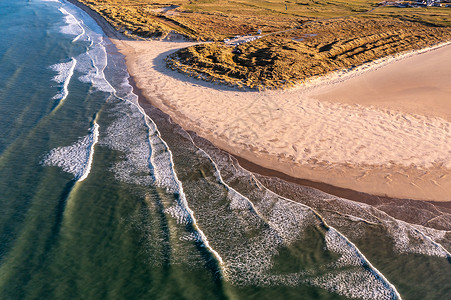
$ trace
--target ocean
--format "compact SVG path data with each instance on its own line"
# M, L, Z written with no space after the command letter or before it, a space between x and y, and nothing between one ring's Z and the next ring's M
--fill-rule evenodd
M451 233L446 219L436 226L408 223L369 205L340 198L312 189L255 174L241 168L235 159L195 134L184 130L156 108L143 108L130 83L124 59L95 22L85 12L62 0L2 0L0 6L0 125L0 299L366 299L445 299L451 291Z

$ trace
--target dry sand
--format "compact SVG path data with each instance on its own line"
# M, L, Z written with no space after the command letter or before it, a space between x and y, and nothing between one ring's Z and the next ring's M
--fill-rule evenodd
M172 41L130 41L122 38L101 18L90 10L90 13L104 29L126 59L127 66L137 86L148 101L166 113L187 130L193 130L219 147L231 153L263 167L281 172L293 177L306 179L360 192L389 197L436 201L451 201L451 60L451 45L422 53L382 60L346 74L336 74L316 80L309 85L290 90L257 92L240 90L194 79L166 68L164 58L175 50L194 44L189 42Z
M376 195L424 200L451 201L451 144L450 101L446 98L449 88L451 45L407 58L336 84L321 84L314 88L301 87L293 90L260 92L242 91L194 79L167 69L164 62L166 56L177 49L191 45L186 42L112 40L125 56L130 73L146 98L169 115L186 129L192 130L211 141L217 146L259 165L282 172L294 177L303 178ZM402 97L403 93L396 90L396 81L403 72L410 74L414 71L402 69L413 65L426 78L432 78L422 90L424 95L428 94L427 88L436 91L435 104L431 104L427 100L417 101L406 92L406 98ZM373 75L384 79L377 81L377 97L373 95L371 83ZM439 76L433 77L436 72L434 63L429 66L431 60L442 63ZM393 90L399 100L394 105L390 98ZM340 98L334 97L334 88L338 91ZM356 87L357 97L349 86ZM373 97L367 101L366 93ZM404 89L409 85L405 82Z
M357 104L401 111L430 116L437 116L451 122L451 63L450 46L430 51L419 56L415 55L385 66L381 68L334 85L326 86L318 90L318 94L313 98L334 102L350 104Z

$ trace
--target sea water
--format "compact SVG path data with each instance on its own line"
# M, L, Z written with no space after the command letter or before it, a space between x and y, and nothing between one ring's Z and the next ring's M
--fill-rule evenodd
M154 107L145 114L130 83L124 60L94 21L83 11L65 1L21 0L5 0L0 3L0 23L2 30L0 44L0 299L344 299L348 298L371 299L445 299L450 289L450 231L428 228L399 221L370 206L342 199L313 190L275 181L283 190L292 191L290 198L278 195L264 185L264 179L243 169L230 156L173 123Z

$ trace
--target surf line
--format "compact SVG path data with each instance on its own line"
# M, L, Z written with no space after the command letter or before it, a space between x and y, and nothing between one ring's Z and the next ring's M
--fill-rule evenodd
M93 64L96 69L96 75L101 77L111 90L113 95L117 98L121 100L129 103L136 107L143 117L146 125L149 131L154 133L157 138L164 146L169 155L169 164L171 172L171 176L176 183L177 187L175 192L179 194L179 200L182 207L188 214L193 228L199 235L203 245L212 255L219 264L219 271L223 277L225 273L224 270L225 269L224 262L222 258L217 251L212 248L206 236L198 224L193 211L189 207L183 188L182 182L179 180L174 168L173 156L166 141L163 140L157 126L151 118L147 116L143 108L139 104L118 95L116 90L106 78L104 72L104 70L107 64L107 59L105 55L105 66L100 69L94 62ZM157 164L153 161L152 166L154 170L158 170ZM102 46L103 38L102 36L102 41L97 44ZM151 148L154 143L149 140ZM131 92L132 95L137 98L137 95ZM107 54L104 46L102 50ZM151 136L149 133L149 139Z
M223 259L222 258L217 251L212 248L206 236L198 224L193 211L190 208L186 199L186 195L184 192L182 183L179 179L174 168L173 154L168 145L162 138L157 126L152 119L145 114L145 112L139 104L135 104L143 115L147 121L149 119L152 125L151 127L146 123L150 127L148 128L153 130L158 138L165 147L168 153L170 165L171 174L177 185L176 191L179 195L180 203L182 207L188 214L190 218L192 227L199 235L203 244L208 250L215 258L219 264L220 268L219 269L222 274L220 275L224 276L224 272L221 270L225 268ZM154 168L156 165L154 162Z
M62 104L67 97L68 97L69 93L68 87L74 72L77 62L77 60L73 57L71 57L71 60L68 64L70 63L70 66L66 74L61 74L54 78L59 78L58 77L63 75L64 76L62 82L63 83L62 90L60 93L53 97L53 99L58 99L58 101L54 108L53 107L52 112L55 112ZM57 71L60 72L62 71ZM55 80L58 81L57 79Z
M339 238L343 240L349 248L349 250L353 251L360 261L362 267L367 270L388 290L390 294L392 299L402 299L401 296L394 285L388 281L388 280L379 270L374 267L358 248L355 244L350 241L346 236L333 227L327 224L326 222L320 214L312 208L304 204L297 202L285 197L279 195L275 193L262 184L254 175L254 174L246 170L245 170L255 181L258 186L273 195L288 202L304 207L313 212L314 214L320 221L325 227L329 233L336 234ZM194 146L200 150L203 154L207 156L210 160L216 169L217 175L220 175L219 167L217 165L206 151L196 145L194 141L189 134L190 139ZM257 212L257 211L252 202L248 199L251 204L253 209ZM227 185L223 180L221 175L221 181L227 186Z
M99 135L99 130L100 126L97 124L96 119L94 119L92 129L91 127L91 132L89 136L90 144L89 148L87 152L85 166L81 175L77 180L77 182L81 182L85 180L87 178L90 173L91 168L93 160L94 152L94 148L97 143L98 143Z
M116 90L106 78L104 73L107 63L107 55L105 55L105 66L100 69L91 56L91 59L96 70L96 75L102 78L103 80L111 90L111 93L117 98L123 101L130 103L136 107L142 115L149 130L154 132L154 133L165 147L169 155L168 159L169 159L171 174L173 179L176 183L177 187L175 192L179 194L180 203L189 216L191 225L195 231L199 234L202 243L205 247L212 255L219 265L219 271L223 277L225 268L224 261L217 251L212 248L206 236L198 224L193 211L190 208L187 202L182 183L179 179L174 168L173 156L166 141L163 140L159 131L156 125L152 119L148 117L143 108L137 103L119 96ZM100 45L104 53L107 54L105 47L101 44L105 41L103 36L102 40L96 44ZM98 135L94 124L94 132L93 136L95 136L94 140L96 140ZM81 176L78 181L84 180L86 176ZM130 93L137 98L138 96L132 92ZM92 151L95 143L93 143L91 147ZM90 157L94 152L90 151ZM89 174L89 172L84 172L84 174ZM156 168L155 163L152 167ZM147 122L150 121L151 125ZM73 18L76 18L72 15Z
M63 8L59 8L59 11L63 13L65 15L73 20L81 30L81 33L76 36L72 41L72 42L76 42L79 38L85 34L85 30L78 20L76 19L74 15L73 15ZM73 23L67 22L70 25Z

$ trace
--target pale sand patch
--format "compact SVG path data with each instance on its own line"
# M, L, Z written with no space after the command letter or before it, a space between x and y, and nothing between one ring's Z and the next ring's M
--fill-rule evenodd
M447 46L416 56L412 56L399 61L395 64L390 64L375 70L336 84L325 86L316 92L314 98L334 102L372 106L397 110L412 113L430 116L439 116L451 122L451 47Z
M285 91L268 91L264 92L242 91L197 80L167 69L163 60L169 53L192 44L184 42L143 41L112 40L125 56L129 71L146 98L169 115L186 129L194 131L213 142L216 146L262 166L280 171L291 176L322 182L341 187L377 195L425 200L451 201L451 124L449 119L437 118L435 114L445 117L442 106L424 116L420 114L428 110L419 103L414 108L406 109L402 106L389 106L394 110L360 105L349 105L317 100L311 95L317 95L324 87L312 89L302 88ZM423 64L423 56L431 54L438 55L433 59L446 61L451 55L451 47L447 46L440 49L412 57L410 63ZM442 74L431 83L448 91L450 70L444 69ZM424 66L422 74L435 73ZM353 103L367 103L355 96ZM403 60L386 67L395 68Z

